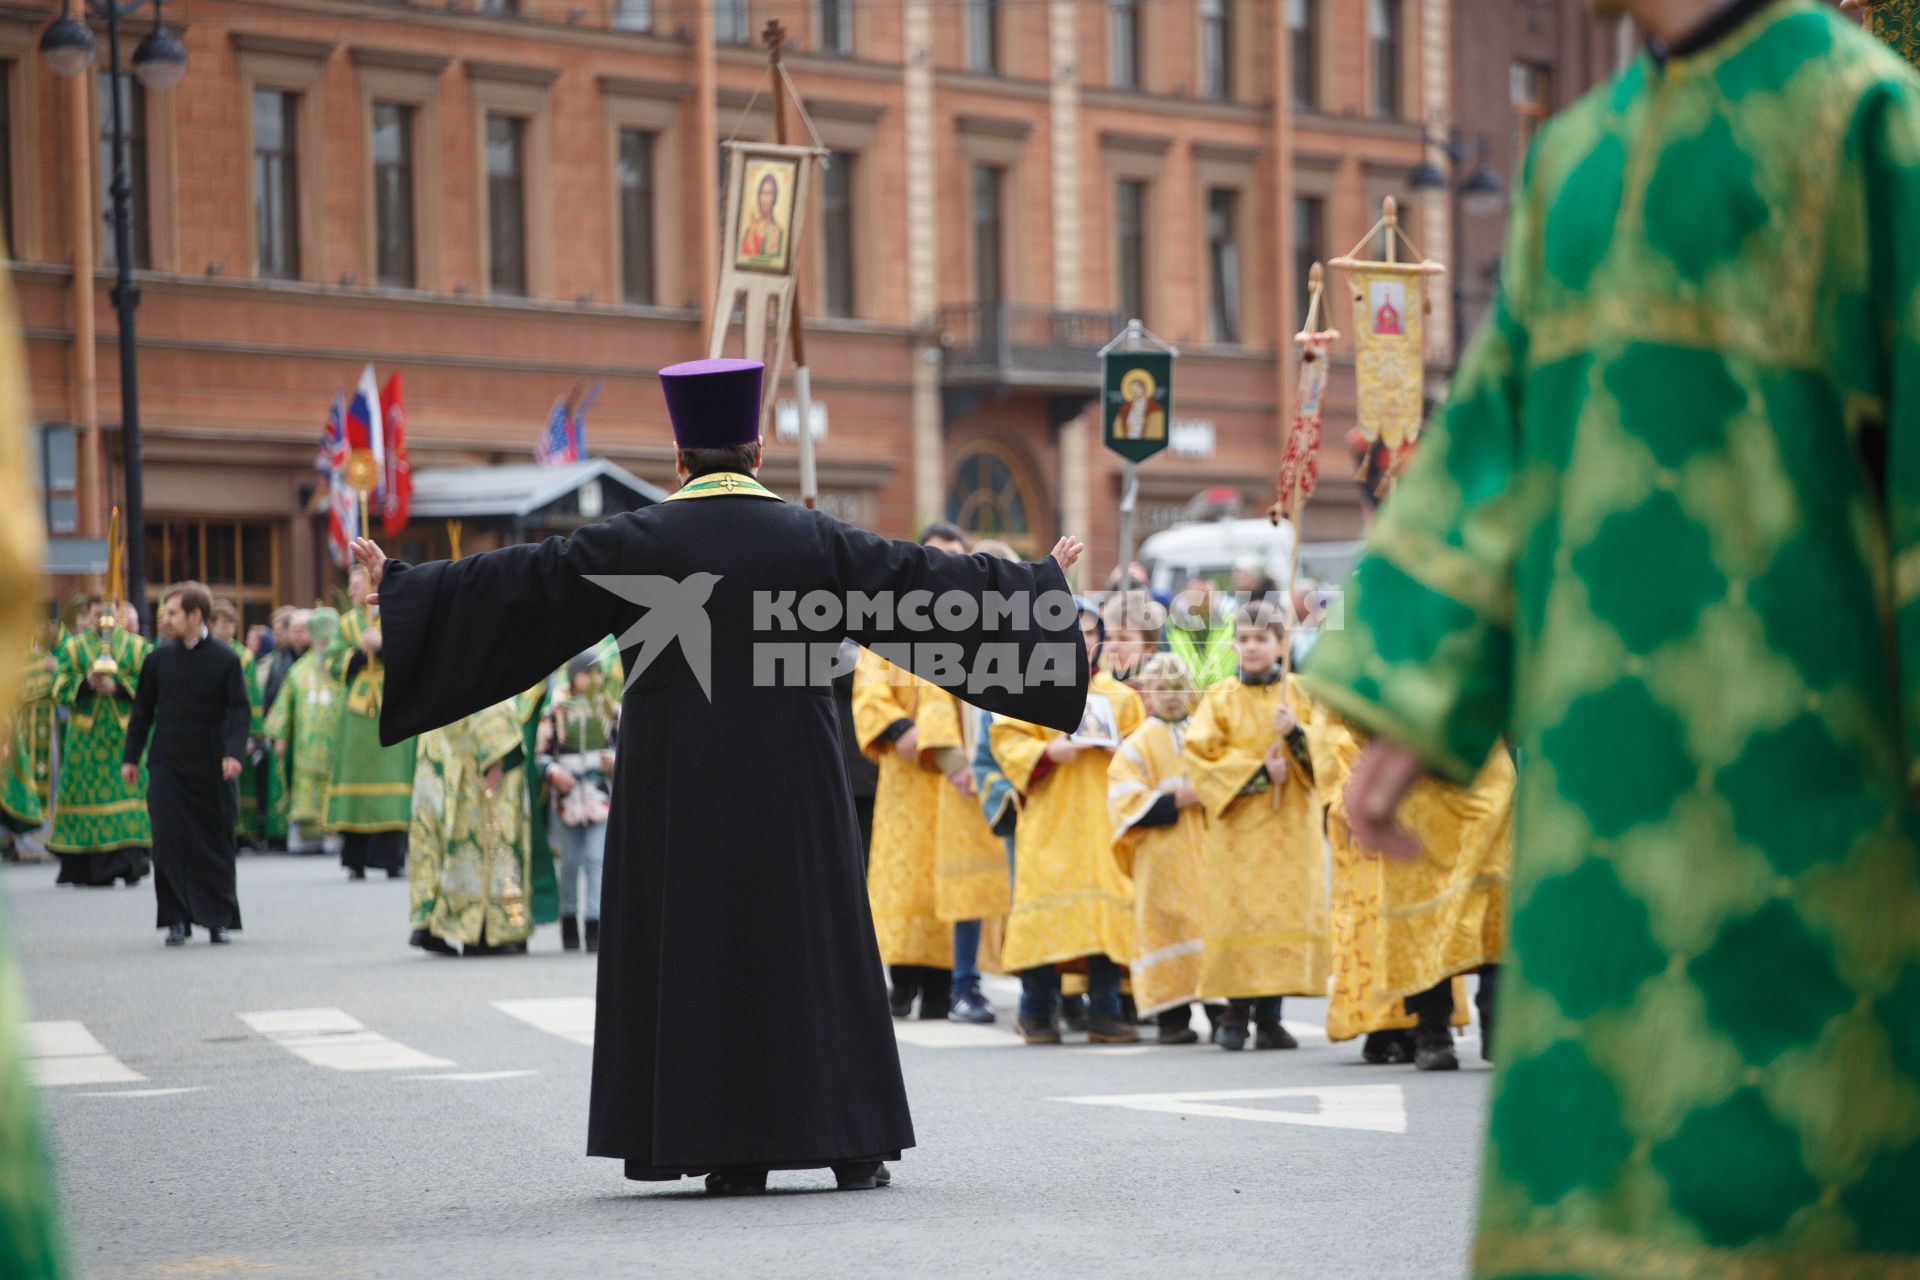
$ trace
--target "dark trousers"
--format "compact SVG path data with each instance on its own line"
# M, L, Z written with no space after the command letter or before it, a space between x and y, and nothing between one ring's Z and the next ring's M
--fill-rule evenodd
M1447 1029L1455 1010L1450 977L1426 991L1406 998L1404 1002L1409 1012L1417 1017L1421 1031ZM1499 965L1486 965L1477 970L1480 980L1475 997L1475 1003L1481 1026L1483 1042L1490 1042L1494 1003L1497 997Z
M343 832L341 860L343 867L365 871L371 869L393 872L403 871L406 865L408 834L405 830L368 833Z
M1061 982L1058 967L1047 965L1023 971L1019 974L1022 986L1019 1014L1024 1022L1037 1023L1050 1020L1059 1006ZM1122 1014L1120 986L1123 968L1104 955L1087 956L1089 1015L1095 1017L1121 1018Z

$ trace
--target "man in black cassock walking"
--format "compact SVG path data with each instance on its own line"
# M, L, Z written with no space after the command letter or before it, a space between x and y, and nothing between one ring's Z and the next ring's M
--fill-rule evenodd
M1070 732L1083 714L1088 672L1065 572L1083 550L1071 537L1031 566L890 541L778 498L759 484L762 367L755 361L702 361L661 371L685 485L666 502L546 541L418 567L386 560L375 543L357 540L354 553L380 587L387 673L381 740L396 743L522 691L607 634L619 636L628 675L607 842L588 1154L624 1160L627 1177L655 1182L706 1174L709 1192L761 1192L769 1170L832 1168L843 1190L885 1184L888 1161L914 1142L862 866L860 843L831 689L832 660L847 635L983 707ZM789 1016L753 1016L773 990Z
M167 946L183 946L196 922L208 929L211 944L226 944L228 931L242 927L235 880L235 798L232 783L239 775L252 713L239 659L230 647L211 638L207 621L213 605L206 587L190 581L171 588L163 598L159 620L163 640L142 667L127 728L122 773L136 779L140 757L152 735L147 802L152 828L158 927L168 928Z

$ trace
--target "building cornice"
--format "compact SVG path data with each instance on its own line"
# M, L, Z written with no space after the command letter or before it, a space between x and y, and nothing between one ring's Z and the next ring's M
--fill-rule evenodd
M1137 116L1144 113L1198 118L1258 125L1270 119L1270 109L1265 105L1220 101L1173 95L1152 94L1103 88L1085 88L1081 93L1081 101L1088 110L1114 110Z
M448 56L415 51L361 46L350 47L349 56L356 66L438 75L453 61Z
M262 54L288 57L319 62L326 59L339 47L336 41L313 40L242 30L232 30L228 34L234 48L244 54Z
M598 76L599 87L606 95L677 102L691 94L692 85L684 81L667 81L608 74Z
M466 59L463 64L470 79L527 85L544 88L552 85L560 75L559 68L516 63L508 63L471 59Z

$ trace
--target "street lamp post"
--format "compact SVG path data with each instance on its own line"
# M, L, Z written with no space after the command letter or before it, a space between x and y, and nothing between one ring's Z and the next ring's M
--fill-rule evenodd
M121 92L120 23L143 8L147 0L83 0L87 14L104 21L108 39L108 68L111 86L110 139L113 172L109 187L116 260L116 281L111 293L118 319L126 521L125 590L135 609L144 615L146 590L143 479L138 394L135 317L141 293L132 278L132 219L128 145ZM184 48L163 23L161 0L154 0L154 26L132 52L132 73L144 87L155 90L171 89L185 74L187 58ZM67 10L44 30L39 47L42 56L55 75L70 76L86 72L95 62L96 42L88 26ZM77 284L91 289L91 281Z
M1465 147L1456 128L1447 139L1426 136L1424 144L1446 156L1446 170L1427 158L1408 175L1408 187L1419 193L1449 188L1451 196L1452 302L1452 360L1456 369L1465 351L1464 304L1466 300L1463 225L1465 216L1483 217L1497 214L1504 208L1507 197L1506 187L1488 164L1490 141L1482 134L1472 152ZM1463 176L1459 175L1470 158L1475 167Z

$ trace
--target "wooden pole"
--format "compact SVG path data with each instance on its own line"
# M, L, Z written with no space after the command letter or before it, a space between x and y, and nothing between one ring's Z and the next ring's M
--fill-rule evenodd
M818 489L814 443L811 432L811 392L800 297L796 278L790 314L790 338L794 367L800 473L800 494L803 504L810 509L817 505ZM774 117L775 143L785 145L789 142L786 109L791 92L782 69L782 57L787 34L783 24L775 18L766 25L763 38L769 49L771 72L774 83ZM796 277L799 247L793 244L790 248L796 256Z

